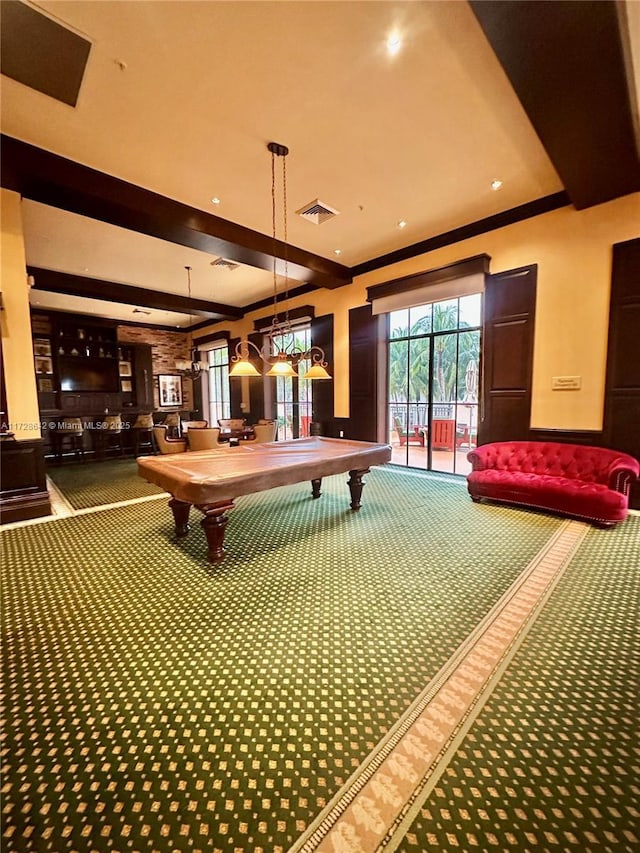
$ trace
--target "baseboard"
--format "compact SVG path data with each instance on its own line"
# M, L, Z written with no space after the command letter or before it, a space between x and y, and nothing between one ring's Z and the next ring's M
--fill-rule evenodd
M52 514L49 493L46 491L26 495L8 498L4 497L0 499L0 524L5 524L47 516Z

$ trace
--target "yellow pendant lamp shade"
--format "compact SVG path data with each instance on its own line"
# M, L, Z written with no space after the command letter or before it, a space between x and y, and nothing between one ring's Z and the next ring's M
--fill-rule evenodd
M282 359L275 362L270 369L265 375L275 377L286 377L284 378L296 377L297 375L290 362L284 359Z
M316 380L327 379L331 379L331 377L325 368L319 364L315 364L308 369L304 376L305 379Z
M229 373L229 377L258 377L261 375L252 363L247 360L240 360L234 364Z

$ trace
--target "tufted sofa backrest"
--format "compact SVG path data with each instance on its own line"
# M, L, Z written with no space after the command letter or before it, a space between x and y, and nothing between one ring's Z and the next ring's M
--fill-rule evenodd
M514 442L497 442L480 446L469 454L469 458L476 457L480 468L494 468L499 470L567 477L585 482L593 482L608 485L612 468L617 463L626 464L632 458L618 451L597 447L550 442L512 441Z

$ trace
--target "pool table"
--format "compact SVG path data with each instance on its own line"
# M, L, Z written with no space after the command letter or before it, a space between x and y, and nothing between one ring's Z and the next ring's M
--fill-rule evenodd
M260 443L244 442L236 447L226 446L209 450L139 458L137 462L139 476L159 486L172 495L169 505L174 515L176 537L182 537L188 534L190 509L193 504L204 514L202 523L207 539L209 561L218 562L224 558L223 544L228 512L234 508L234 500L240 496L305 481L311 481L313 498L320 498L321 481L323 477L348 471L352 510L359 511L363 485L362 476L367 473L372 465L384 464L391 459L391 446L383 444L315 436L279 442Z

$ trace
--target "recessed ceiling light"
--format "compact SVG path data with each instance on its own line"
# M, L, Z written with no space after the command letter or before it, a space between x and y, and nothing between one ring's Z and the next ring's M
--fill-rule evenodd
M398 32L394 30L388 37L386 43L387 51L390 56L395 56L400 50L402 45L402 41Z
M491 188L494 192L495 191L499 190L503 185L502 181L498 179L494 179L491 183Z
M406 227L407 223L406 221L401 219L401 220L398 221L397 226L400 229L402 229Z
M215 196L211 198L211 200L212 204L217 205L219 205L221 201L218 197Z
M342 251L341 249L335 249L334 252L336 255L340 255Z

